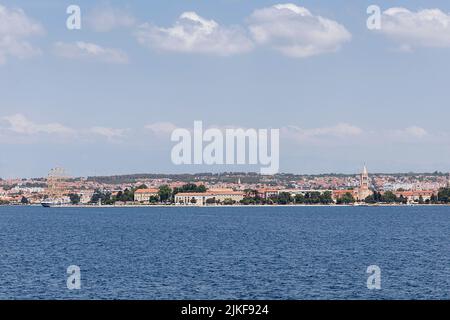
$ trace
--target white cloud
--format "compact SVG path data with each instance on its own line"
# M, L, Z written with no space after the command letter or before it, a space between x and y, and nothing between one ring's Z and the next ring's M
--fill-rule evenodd
M43 27L38 23L29 18L22 9L10 9L0 4L0 64L4 64L7 60L8 56L19 58L27 58L40 53L40 50L31 45L28 41L30 37L40 35L44 33Z
M136 33L136 37L139 43L157 50L178 52L214 54L224 56L250 51L253 47L253 43L247 36L244 30L239 27L235 26L228 27L219 25L217 22L200 17L196 12L183 12L173 26L167 28L159 27L146 23L140 26Z
M13 114L15 115L6 116L2 118L8 125L7 130L15 133L27 135L32 135L41 133L50 134L71 134L75 133L74 130L63 125L58 123L38 124L28 119L22 114Z
M346 123L341 123L333 126L313 128L303 128L296 126L286 126L281 128L281 136L296 143L313 145L318 146L324 146L341 144L343 143L354 146L359 145L380 145L402 143L447 143L449 134L444 132L439 134L434 133L430 133L424 128L417 126L411 126L403 128L393 129L377 129L373 130L365 129Z
M351 40L351 35L344 26L335 21L313 14L308 9L289 3L287 4L278 4L273 6L255 10L248 19L249 28L254 40L259 44L271 46L285 55L292 57L303 58L325 53L334 52L340 49L343 44Z
M362 135L363 131L361 128L345 123L341 123L334 126L326 127L304 129L297 126L289 126L282 128L282 132L287 136L295 139L301 141L310 139L315 138L329 138L331 137L338 138L356 136Z
M169 122L156 122L158 123L149 124L145 126L145 129L149 130L155 134L170 134L178 127L174 124Z
M97 32L107 32L115 29L122 28L126 28L134 26L136 22L135 18L127 11L112 7L108 5L106 6L101 6L97 7L90 12L87 17L87 25Z
M413 126L402 129L395 130L390 132L392 137L405 138L422 138L428 136L428 132L423 128L416 126Z
M129 129L111 128L109 127L95 126L88 128L71 128L59 123L37 123L29 119L22 114L15 114L13 115L5 116L0 118L0 133L3 137L2 140L18 141L17 138L24 138L20 141L26 142L37 141L40 139L46 139L44 135L51 135L53 140L54 137L59 137L67 139L75 139L78 141L91 141L94 135L100 137L106 138L111 141L120 141L120 139L125 137L125 135Z
M93 133L107 138L110 139L122 138L127 130L125 129L119 129L106 127L102 127L96 126L97 127L92 127L89 131Z
M450 47L450 14L445 13L438 9L425 9L414 12L404 8L398 8L394 7L384 11L381 18L381 29L378 31L399 43L401 50L408 51L415 47Z
M79 42L70 43L58 42L54 44L54 53L59 56L66 58L73 59L90 59L103 62L109 63L124 64L129 62L127 54L122 51L118 49L109 48L105 48L93 43L78 41Z

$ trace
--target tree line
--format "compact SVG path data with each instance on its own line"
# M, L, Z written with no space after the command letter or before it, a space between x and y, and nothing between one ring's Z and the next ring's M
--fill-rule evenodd
M271 197L265 198L261 197L256 190L248 189L243 192L245 192L245 196L241 203L245 205L252 205L277 204L281 205L294 204L328 204L333 203L332 194L330 191L322 192L308 192L304 194L298 194L294 196L290 193L286 192L282 192L277 195L269 196Z
M253 205L276 204L282 205L293 204L306 204L310 205L317 204L330 204L334 202L330 191L320 192L315 191L302 194L292 195L287 192L282 192L268 198L262 198L259 194L257 190L250 189L246 189L244 198L240 203L244 205ZM95 190L89 203L96 204L100 202L104 205L112 205L118 202L134 202L134 194L137 190L146 188L148 187L144 184L137 187L126 189L114 195L109 191ZM204 193L208 189L203 185L197 185L192 183L188 183L180 187L171 188L167 185L160 186L158 190L158 195L150 198L150 203L173 203L175 195L179 193L191 192L196 193ZM395 204L405 204L409 201L404 196L397 196L391 191L386 191L383 194L374 190L373 194L367 197L364 202L370 204L380 203ZM450 188L440 188L437 195L432 195L431 199L424 200L421 196L418 200L419 204L450 204ZM336 199L336 204L351 204L357 202L350 191ZM72 193L68 195L72 204L79 204L81 199L79 194ZM29 200L23 195L19 203L24 204L29 204ZM212 204L217 203L216 199L208 199L206 204ZM0 200L0 205L6 205L10 202ZM226 204L234 204L228 200Z
M140 189L147 189L147 187L144 183L143 185L133 188L128 189L128 188L123 191L119 191L117 194L113 195L110 191L96 190L91 198L90 203L95 204L100 202L104 205L111 205L117 202L133 202L135 192ZM180 187L171 188L167 185L163 185L158 188L158 196L150 197L149 202L152 203L173 203L175 195L179 193L188 192L194 192L203 193L207 191L206 187L203 185L197 185L192 183L188 183ZM73 204L78 204L80 199L74 198Z

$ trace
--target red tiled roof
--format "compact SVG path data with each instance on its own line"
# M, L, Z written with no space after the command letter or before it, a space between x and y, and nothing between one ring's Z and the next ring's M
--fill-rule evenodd
M399 191L393 192L397 195L402 195L407 197L410 196L430 196L434 194L435 194L435 192L431 190L416 190L412 191Z
M199 196L207 196L226 195L244 195L244 193L239 191L227 190L210 190L208 191L203 193L199 192L195 192L181 193L176 194L176 196L188 197Z
M154 193L158 193L159 191L158 189L150 188L152 189L148 188L150 189L139 189L135 191L135 194L139 194Z

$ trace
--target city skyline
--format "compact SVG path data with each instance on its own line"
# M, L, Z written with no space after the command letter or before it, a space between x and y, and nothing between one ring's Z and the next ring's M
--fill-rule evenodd
M393 5L386 1L338 4L320 1L220 1L214 5L199 1L175 1L170 9L159 4L140 1L125 6L117 1L77 2L81 9L82 30L67 30L66 25L68 1L44 1L37 5L24 1L0 1L0 15L5 22L0 30L0 177L44 177L50 168L57 166L68 168L73 176L91 176L156 172L181 173L239 171L259 171L256 166L174 166L170 160L170 133L176 128L191 128L195 120L202 120L208 128L280 128L280 172L315 174L328 172L353 173L366 162L372 172L448 172L450 167L450 131L445 120L450 114L445 105L450 97L446 85L449 72L450 29L445 25L450 19L450 3L442 1L401 1ZM379 5L388 23L378 31L366 29L367 7L373 4ZM286 33L272 28L273 24L293 27L298 32ZM328 25L319 38L301 33L302 28L313 33ZM410 12L392 10L393 6L405 8ZM207 37L211 28L214 36Z
M365 165L358 175L333 175L303 176L288 174L269 176L256 173L227 173L216 175L206 173L193 175L184 174L178 175L148 174L102 177L71 177L64 168L53 168L45 178L0 180L0 205L20 204L24 205L40 204L47 208L56 205L96 205L133 206L162 204L189 205L211 205L290 204L314 204L331 205L348 204L357 202L371 204L383 203L394 204L431 204L448 203L448 192L450 185L450 176L441 173L425 174L405 174L401 175L371 174Z

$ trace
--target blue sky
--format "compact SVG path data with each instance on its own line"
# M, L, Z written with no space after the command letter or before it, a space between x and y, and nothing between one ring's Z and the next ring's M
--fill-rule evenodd
M450 2L442 1L347 1L343 4L332 1L292 1L291 6L275 7L286 2L268 1L151 1L135 1L125 4L121 1L0 1L0 67L0 177L44 176L53 166L63 166L74 176L151 172L247 171L256 169L251 167L174 166L170 160L170 131L176 127L192 128L194 120L200 120L209 127L280 128L280 171L298 173L357 172L365 161L372 172L450 171L450 130L448 126L450 93L448 86L450 71ZM381 30L375 31L366 29L367 6L377 4L383 12ZM72 3L81 7L82 30L68 30L66 9ZM213 23L215 32L201 41L189 34L191 25L200 33ZM174 34L176 21L184 28L189 41ZM309 10L306 17L293 11ZM191 19L202 19L204 25L197 29L199 23ZM410 11L389 10L400 6ZM184 19L178 17L187 12Z

